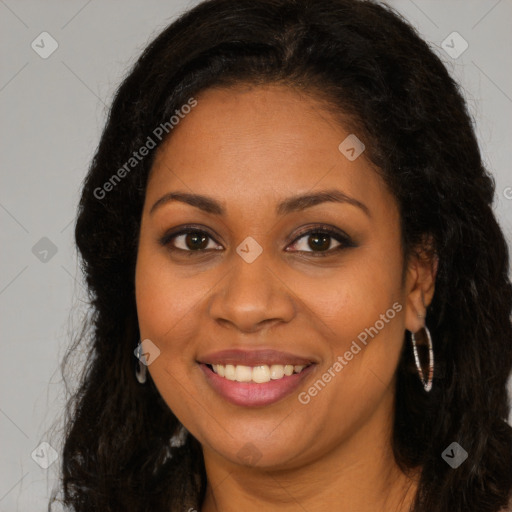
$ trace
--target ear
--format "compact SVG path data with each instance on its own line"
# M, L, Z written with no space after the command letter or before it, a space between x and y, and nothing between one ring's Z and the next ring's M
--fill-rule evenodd
M426 310L433 298L435 289L435 281L437 273L439 260L433 248L433 241L431 236L424 238L422 244L413 251L406 263L407 267L406 272L406 307L405 326L407 330L414 333L418 332L425 324Z

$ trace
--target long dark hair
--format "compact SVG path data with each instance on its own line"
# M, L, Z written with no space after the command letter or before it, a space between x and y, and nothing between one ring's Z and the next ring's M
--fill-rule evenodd
M392 444L396 461L403 470L420 466L422 470L413 512L497 512L508 504L512 488L512 429L507 423L509 411L506 383L512 367L512 288L508 275L508 248L492 210L495 182L483 166L471 120L459 89L442 63L410 25L391 8L364 0L207 0L185 13L169 26L147 47L117 92L102 137L83 186L75 232L90 299L89 335L79 337L89 342L89 357L78 390L68 404L62 464L62 501L77 512L147 511L200 509L207 481L200 444L190 434L182 446L169 443L182 427L150 380L143 387L134 380L135 348L139 340L134 289L134 272L145 187L155 151L128 168L125 163L152 137L158 149L160 142L154 130L166 122L170 136L169 119L195 95L213 85L281 83L316 95L347 120L366 145L365 155L375 164L395 196L400 212L404 250L407 256L428 237L439 262L435 294L426 316L433 340L436 366L432 392L426 394L418 378L406 338L397 371L396 403ZM467 451L469 459L453 470L440 455L454 441ZM112 178L124 166L121 180Z

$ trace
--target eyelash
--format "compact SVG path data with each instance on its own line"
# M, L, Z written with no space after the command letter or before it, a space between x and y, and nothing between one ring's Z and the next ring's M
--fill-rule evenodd
M312 254L316 257L325 257L344 249L349 248L356 247L356 245L349 236L329 226L324 225L320 225L297 234L291 245L296 244L299 240L307 235L316 234L328 235L340 243L338 247L324 251L296 251L302 253ZM172 252L180 251L183 253L188 253L188 256L193 256L197 254L203 254L210 251L219 251L215 249L186 250L175 247L171 244L172 240L180 236L190 234L203 234L218 244L218 242L206 231L193 226L186 226L176 232L172 232L165 235L160 239L160 244L168 249Z

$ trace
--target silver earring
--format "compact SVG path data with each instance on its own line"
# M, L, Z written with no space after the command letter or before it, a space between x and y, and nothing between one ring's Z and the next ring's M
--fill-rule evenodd
M134 352L134 353L137 358L137 362L135 368L135 374L137 381L141 384L145 384L147 377L147 367L145 363L144 365L145 359L142 353L142 346L140 340Z
M432 341L430 333L428 328L425 325L423 328L426 334L428 342L429 356L428 373L428 377L426 380L420 362L418 354L417 347L416 337L414 333L411 333L411 338L416 366L418 371L419 377L423 385L426 392L428 392L432 389L432 385L434 370L434 357Z
M171 438L170 442L170 446L173 447L181 447L186 443L187 435L188 437L188 432L186 428L182 425L181 424L179 431L176 435Z

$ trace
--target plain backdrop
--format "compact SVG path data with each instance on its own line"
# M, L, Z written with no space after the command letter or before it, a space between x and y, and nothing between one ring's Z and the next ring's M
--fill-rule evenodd
M42 441L59 450L58 428L51 439L47 429L64 415L64 397L60 363L86 312L84 305L85 290L79 273L73 239L74 220L82 181L99 140L113 93L146 44L182 11L197 1L102 0L30 1L0 0L1 65L0 74L1 185L0 192L1 252L0 298L2 339L0 402L0 512L46 510L49 493L57 473L59 460L44 470L31 457ZM512 77L510 59L512 52L512 3L508 0L390 0L430 43L462 86L474 119L483 157L496 179L495 210L510 243L512 239L512 143ZM57 46L52 55L44 55Z

